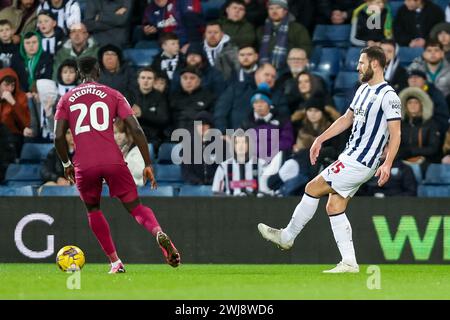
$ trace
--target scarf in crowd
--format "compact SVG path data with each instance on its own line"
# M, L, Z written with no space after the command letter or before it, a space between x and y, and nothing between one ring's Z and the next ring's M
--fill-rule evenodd
M289 18L288 14L281 22L278 27L278 30L275 31L276 27L271 20L267 18L265 23L264 30L260 51L260 63L270 63L276 68L282 67L286 61L288 48L287 47L288 44ZM276 34L275 45L272 51L269 51L270 41L274 33Z
M392 39L393 35L392 22L393 20L392 15L392 11L390 6L387 2L384 9L387 11L385 22L384 20L383 32L386 39ZM358 18L359 13L363 10L366 12L367 16L371 16L372 15L377 14L377 12L373 12L373 10L369 10L369 6L366 4L362 4L353 11L352 20L353 21ZM382 12L379 14L382 14L383 10Z
M229 42L230 41L230 37L226 34L224 34L224 36L216 47L210 47L205 40L204 45L204 49L207 55L208 61L211 66L215 66L215 62L218 56L222 50L225 44Z
M387 81L392 81L392 79L399 64L399 60L398 55L399 46L397 44L395 47L394 57L393 58L388 65L385 70L385 76L384 76Z
M165 71L170 81L171 79L172 81L173 75L177 67L179 59L179 54L171 58L164 54L164 51L161 55L161 69L164 73Z
M24 61L25 67L28 77L28 88L30 91L35 80L35 76L36 68L38 64L43 51L42 46L41 39L40 35L36 32L32 32L36 35L38 39L38 47L39 47L37 52L34 56L30 58L26 53L24 47L24 42L23 37L20 43L20 54Z

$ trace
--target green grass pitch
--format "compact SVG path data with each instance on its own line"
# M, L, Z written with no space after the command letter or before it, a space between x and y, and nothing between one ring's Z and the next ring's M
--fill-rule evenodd
M0 299L177 299L219 299L254 299L258 300L271 299L429 299L450 299L450 265L380 265L380 289L369 290L367 286L368 279L372 275L367 273L367 266L362 264L360 274L340 274L336 275L322 274L321 271L332 265L201 265L189 264L173 269L166 265L128 264L126 274L111 275L107 274L108 266L88 263L80 273L80 290L68 290L66 283L70 274L62 273L55 264L0 264Z

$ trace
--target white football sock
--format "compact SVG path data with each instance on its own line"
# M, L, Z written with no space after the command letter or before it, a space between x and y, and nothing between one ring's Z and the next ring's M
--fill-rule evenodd
M308 222L314 215L318 207L319 199L310 196L305 193L302 198L302 199L295 209L290 222L286 228L282 230L281 235L281 243L287 243L291 241L296 238L301 231Z
M344 263L351 265L357 265L353 244L352 237L352 229L349 221L345 213L344 213L333 216L330 216L330 221L333 233Z
M121 260L119 259L116 261L111 263L112 267L114 268L118 266L120 264L122 264Z

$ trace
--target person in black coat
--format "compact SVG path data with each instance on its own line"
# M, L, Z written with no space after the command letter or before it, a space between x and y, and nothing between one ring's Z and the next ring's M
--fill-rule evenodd
M385 79L394 89L398 93L402 90L408 86L408 75L406 70L400 63L398 56L399 47L394 40L390 39L386 39L381 41L381 47L385 53L386 59Z
M445 14L439 6L428 0L419 0L417 1L411 1L407 2L402 6L400 7L394 20L394 37L400 46L419 47L424 47L425 41L433 27L437 24L445 21Z
M170 96L170 111L172 119L171 129L173 130L182 128L184 129L191 130L193 126L195 117L200 111L208 111L213 112L214 104L216 98L214 94L207 90L202 88L201 83L201 74L198 69L188 66L182 70L180 74L181 80L181 90L175 93Z
M137 77L138 87L133 89L130 95L130 104L149 142L153 144L157 149L166 138L164 131L167 127L170 121L169 107L166 97L161 93L153 88L153 85L156 78L156 73L152 68L147 67L140 70Z
M320 24L349 24L352 17L352 11L365 1L361 0L317 0L316 3L317 7L316 11L317 23Z

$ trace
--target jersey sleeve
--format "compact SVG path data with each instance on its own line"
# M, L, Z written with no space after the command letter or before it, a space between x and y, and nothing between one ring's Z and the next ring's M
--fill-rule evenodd
M56 120L61 120L63 119L69 121L69 112L66 105L65 100L62 98L61 98L58 103L56 108L56 112L54 118Z
M119 93L117 96L118 101L117 110L117 115L122 119L124 119L133 114L132 108L127 100L123 95Z
M393 91L388 91L383 98L382 103L382 108L384 113L385 113L387 121L400 120L402 119L401 102L401 101L397 94Z

